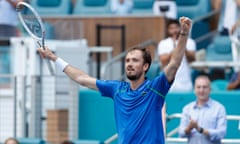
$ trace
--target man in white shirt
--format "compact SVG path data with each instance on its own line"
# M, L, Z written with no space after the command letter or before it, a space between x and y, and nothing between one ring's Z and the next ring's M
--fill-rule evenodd
M131 13L132 13L133 8L133 4L132 0L112 0L111 3L111 9L114 14L119 15L127 15Z
M225 0L224 11L222 13L223 17L222 19L222 23L219 24L219 25L221 32L222 35L231 35L233 33L233 29L236 27L236 23L239 18L240 14L240 9L239 11L240 5L240 0ZM221 29L222 27L222 31Z
M0 0L0 37L8 38L12 36L16 36L16 33L18 21L16 10L16 6L18 2L22 1L24 0Z
M188 37L187 44L185 55L183 58L180 66L175 77L175 79L170 91L191 91L193 88L192 80L191 75L191 69L189 65L189 63L194 61L195 59L196 44L195 41L189 38ZM168 36L167 38L160 41L158 47L158 53L160 62L162 67L164 67L168 64L172 54L172 52L176 46L178 42L178 38L180 30L180 26L178 21L174 19L172 19L168 21L167 30Z

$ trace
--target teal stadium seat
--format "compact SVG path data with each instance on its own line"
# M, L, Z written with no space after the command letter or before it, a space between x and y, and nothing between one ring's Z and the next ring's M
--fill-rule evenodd
M178 17L185 16L187 16L193 19L197 17L202 16L206 14L210 11L210 5L208 0L176 0L177 8L177 13Z
M72 4L71 0L31 0L31 4L41 16L52 16L67 15L71 14L72 10ZM54 39L55 37L55 31L54 26L50 23L44 22L44 23L46 30L46 39Z
M79 114L78 139L81 140L89 140L90 143L92 140L96 140L100 142L104 141L116 133L116 130L114 116L114 111L113 100L109 98L103 97L102 97L98 91L87 89L80 89L79 94Z
M146 76L150 79L154 79L153 78L159 75L160 71L160 65L158 61L155 61L154 63L153 61L148 71Z
M55 31L54 27L51 23L47 22L44 22L44 23L46 34L45 38L48 39L54 39L55 37Z
M232 61L232 57L231 42L230 38L227 36L216 36L211 44L207 47L206 52L206 61Z
M77 0L74 6L73 10L73 14L76 15L87 15L85 16L92 15L104 15L111 14L110 4L110 0Z
M177 13L178 17L185 16L189 17L194 20L191 37L194 39L198 38L209 32L210 32L210 28L209 23L207 19L199 19L198 21L194 21L201 17L206 16L211 12L211 8L210 1L208 0L176 0L177 8ZM209 39L197 43L197 49L206 48L210 41Z
M72 10L72 4L71 0L31 0L31 2L30 4L38 11L40 15L45 16L52 16L63 15L67 15L71 14Z
M19 144L47 144L44 140L37 138L20 138L16 139L21 143Z
M11 65L10 56L11 58L10 53L10 46L0 45L0 74L10 74L11 70L11 66L10 68ZM9 83L10 79L8 78L4 78L0 77L0 84L2 84Z
M132 9L133 14L142 14L140 15L149 14L153 14L153 6L154 0L133 0L133 11Z
M211 87L212 91L223 91L227 90L227 86L229 82L227 80L223 79L218 79L211 82Z

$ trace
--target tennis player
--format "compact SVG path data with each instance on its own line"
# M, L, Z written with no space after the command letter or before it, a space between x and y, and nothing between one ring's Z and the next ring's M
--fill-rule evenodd
M126 55L125 60L125 70L129 82L113 80L100 80L90 76L84 72L72 66L54 54L47 48L45 49L41 48L37 49L43 58L47 57L55 62L58 67L68 76L79 84L98 91L102 94L102 96L108 97L113 99L114 103L116 127L118 134L118 144L164 144L164 133L162 123L161 109L164 103L165 97L174 80L175 75L185 52L187 38L192 24L191 20L186 17L181 17L179 20L181 25L181 29L179 41L177 48L175 48L170 61L168 65L164 68L163 72L152 80L148 80L145 75L151 64L151 54L144 48L139 48L137 47L129 50Z

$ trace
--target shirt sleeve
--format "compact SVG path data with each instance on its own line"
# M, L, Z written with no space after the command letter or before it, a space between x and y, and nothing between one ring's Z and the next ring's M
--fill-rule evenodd
M189 107L191 106L187 105L183 108L183 110L181 116L181 118L179 128L179 136L182 137L187 137L188 136L185 132L185 130L189 123L189 116L190 118L189 113Z
M193 39L189 38L187 41L187 45L186 49L189 51L196 51L196 43Z
M237 73L233 73L233 75L231 77L229 82L231 83L232 82L236 81L237 79L238 74Z
M167 43L167 39L160 41L158 45L158 55L161 56L159 55L170 53L172 49L169 45L171 44L168 42Z
M171 83L169 82L168 81L164 72L161 72L160 75L153 79L152 84L153 82L153 87L159 92L161 96L163 96L164 99L169 90L172 84L172 81Z
M226 113L225 108L221 105L220 104L217 120L217 125L215 129L207 129L209 133L210 139L212 141L217 141L223 139L226 133L226 124L227 126L226 122L227 124L226 117Z
M96 82L97 88L98 86L99 92L100 92L102 96L104 96L108 97L113 98L114 95L116 90L118 87L119 83L118 81L108 80L97 80Z

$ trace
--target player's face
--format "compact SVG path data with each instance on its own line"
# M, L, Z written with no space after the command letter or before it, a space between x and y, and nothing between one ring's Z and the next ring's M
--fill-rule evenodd
M168 35L172 37L174 37L178 36L178 35L180 31L180 27L176 24L170 24L168 27Z
M206 101L208 100L211 89L210 86L210 81L208 79L204 78L198 78L200 79L196 79L194 89L195 87L195 93L198 99L198 100L202 101Z
M147 66L144 66L144 62L142 54L143 53L139 50L132 50L134 51L130 51L126 56L125 61L125 68L126 74L129 80L138 80L145 72L146 68L145 67Z

